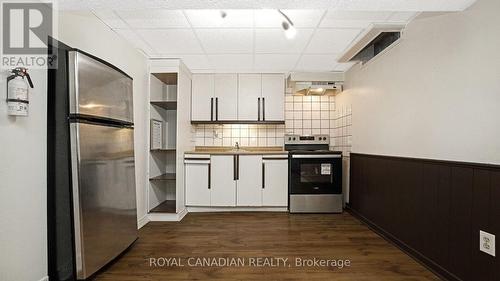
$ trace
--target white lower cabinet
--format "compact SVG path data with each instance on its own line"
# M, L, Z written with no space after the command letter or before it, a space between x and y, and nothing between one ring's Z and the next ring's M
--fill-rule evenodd
M263 163L263 177L262 200L262 206L281 206L285 207L288 206L288 159L268 158L269 159L264 158Z
M258 180L262 178L262 155L240 155L238 162L238 166L237 195L237 206L262 206L262 188L261 181Z
M212 155L210 160L211 162L211 206L225 207L236 206L236 185L234 163L234 155Z
M186 206L214 207L288 207L288 161L286 155L212 155L206 158L193 160L185 159L185 170Z

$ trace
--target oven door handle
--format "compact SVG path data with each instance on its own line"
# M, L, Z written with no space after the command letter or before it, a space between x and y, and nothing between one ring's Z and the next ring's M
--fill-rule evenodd
M335 154L329 154L325 155L292 155L292 158L298 158L315 159L334 158L341 158L342 156L343 155Z

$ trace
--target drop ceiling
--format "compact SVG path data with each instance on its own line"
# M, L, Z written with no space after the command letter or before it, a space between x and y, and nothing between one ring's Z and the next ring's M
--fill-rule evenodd
M338 63L337 59L355 39L373 23L409 23L420 11L457 11L462 10L471 4L473 0L437 0L363 1L359 0L301 1L145 1L136 0L118 1L97 1L88 2L83 6L82 1L64 0L58 3L63 10L90 10L110 28L149 57L154 58L180 58L194 72L278 72L301 71L344 71L352 67L351 63ZM297 30L295 38L287 40L281 27L283 17L274 9L255 9L259 7L279 8L273 5L281 4L280 8L296 8L282 10L293 22ZM223 21L220 16L220 10L223 6L228 15ZM317 9L319 4L329 9ZM218 8L212 10L198 8Z

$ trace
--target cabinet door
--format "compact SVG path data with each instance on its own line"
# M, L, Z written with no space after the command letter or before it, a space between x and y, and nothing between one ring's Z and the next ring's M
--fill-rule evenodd
M195 161L190 161L193 163L185 163L185 186L186 206L210 206L210 186L209 177L210 163L198 163Z
M238 79L237 74L215 74L214 79L214 95L215 99L214 116L214 120L224 121L231 120L237 120L238 99Z
M237 206L262 206L262 181L258 180L262 178L262 156L258 155L243 155L239 157L239 165L238 163L239 174L237 184Z
M211 155L211 206L236 206L236 182L234 176L234 159L232 155Z
M285 84L285 79L284 75L280 74L262 74L262 116L263 120L268 121L280 121L284 120L284 106Z
M262 197L263 199L263 206L282 206L284 207L288 205L288 160L263 160L263 172L264 170L263 179L264 184Z
M192 91L191 114L191 120L196 121L212 121L213 110L216 109L212 105L215 101L213 100L214 94L214 74L196 74L192 76Z
M259 111L259 101L261 98L261 74L240 74L238 77L238 120L243 121L255 121L260 120Z

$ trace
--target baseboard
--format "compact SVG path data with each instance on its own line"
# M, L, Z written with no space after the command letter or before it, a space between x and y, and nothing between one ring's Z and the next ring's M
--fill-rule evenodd
M187 207L188 212L288 212L288 208L286 207Z
M373 231L390 243L394 245L407 254L419 263L437 275L443 280L458 281L462 281L462 280L422 254L397 238L362 215L354 210L347 204L345 210L365 224Z
M44 277L39 280L40 281L49 281L49 277L47 276Z
M185 208L180 212L178 214L178 221L180 221L187 215L188 211L188 210L189 209Z
M148 216L148 220L151 222L159 221L172 222L179 221L179 218L177 213L150 213L146 216Z
M138 221L138 229L140 229L144 226L149 222L148 216L147 214L145 215L141 218Z

